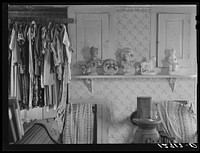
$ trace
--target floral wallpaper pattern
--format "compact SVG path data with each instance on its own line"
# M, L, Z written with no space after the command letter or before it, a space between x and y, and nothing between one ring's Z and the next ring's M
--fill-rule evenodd
M151 28L150 23L150 18L151 16L150 9L120 9L116 10L116 31L117 41L116 39L117 50L123 49L123 48L127 47L131 48L134 52L137 60L139 62L141 61L143 57L148 59L149 58L150 48L150 32Z
M132 135L134 127L130 121L130 116L132 112L136 110L137 106L137 96L152 96L152 101L171 100L177 99L180 100L184 100L195 101L195 82L193 78L179 79L176 82L174 93L170 88L168 79L158 79L160 78L144 79L140 78L134 79L111 79L94 79L92 83L93 83L93 89L91 93L82 80L72 80L70 84L70 99L106 99L106 103L107 103L110 109L111 118L109 131L108 136L109 143L131 143L133 139Z

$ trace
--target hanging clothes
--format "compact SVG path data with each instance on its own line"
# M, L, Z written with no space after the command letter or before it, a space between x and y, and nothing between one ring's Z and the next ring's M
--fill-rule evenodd
M62 25L64 29L64 33L63 44L65 45L65 49L67 57L67 74L66 78L67 76L66 80L67 78L67 83L69 83L71 79L71 70L70 66L71 64L72 50L71 51L70 46L71 46L68 35L67 30L64 24L62 24Z
M71 58L71 52L69 50L69 45L70 45L67 33L66 28L64 24L62 24L63 28L64 28L64 32L63 43L65 46L64 48L65 52L66 53L62 54L67 56L64 56L65 63L64 67L63 82L62 89L61 102L60 100L61 105L63 105L64 106L67 100L67 95L68 91L67 86L71 78L70 68Z
M28 35L29 47L29 75L30 79L29 84L29 108L32 108L33 92L33 86L34 70L33 55L32 47L35 35L35 30L36 26L34 21L32 21L29 28L27 35Z
M51 49L51 44L53 37L52 32L51 32L53 28L52 25L51 21L46 29L46 27L43 27L42 30L42 37L43 41L42 42L44 57L44 83L45 89L44 93L45 99L45 105L48 106L47 109L49 109L49 107L53 106L57 105L57 98L54 98L57 96L56 89L56 79L54 63L53 58L53 52Z
M69 108L69 104L67 108L66 106L67 96L68 88L67 90L67 85L69 82L69 78L70 78L68 73L70 68L69 63L71 63L71 58L69 50L69 45L70 45L67 33L66 28L64 24L61 24L61 25L63 28L64 29L62 33L61 32L59 37L61 38L63 45L63 60L62 64L61 64L63 68L62 69L63 75L62 80L62 84L60 86L59 93L59 98L60 98L57 110L57 116L55 120L55 124L52 126L56 126L57 129L58 127L58 132L55 132L56 130L54 131L57 136L58 135L61 134L63 130L64 121L66 123L65 125L69 124L65 120L65 113L68 112Z
M30 108L48 106L48 108L53 107L56 109L60 102L66 103L67 99L67 83L69 83L71 78L71 72L70 68L71 60L71 56L70 43L66 28L64 24L57 24L53 25L51 22L46 25L42 25L33 21L27 25L27 22L16 22L10 32L9 44L9 48L8 52L12 54L7 58L10 59L9 74L9 95L12 96L17 97L20 104L20 109L28 109Z
M51 28L51 23L49 23L47 30L45 26L45 30L44 28L43 31L47 31L42 33L45 34L43 42L43 52L45 53L44 58L44 85L51 85L55 84L54 76L52 72L53 71L52 68L51 63L54 61L51 61L51 53L50 49L51 39L50 31L52 27Z
M42 39L41 35L42 31L42 25L38 24L37 28L36 33L34 44L35 48L34 46L34 51L35 67L35 78L38 78L35 81L36 85L35 86L35 91L37 92L36 97L37 100L36 101L35 106L40 106L40 107L44 106L44 98L43 100L44 94L44 88L43 88L41 83L42 79L42 75L41 74L43 71L43 63L44 57L42 53Z
M12 55L12 51L9 47L9 46L11 42L12 32L13 24L9 23L8 30L8 94L10 97L10 92L11 78L11 67Z
M66 30L62 27L64 26L60 26L57 24L52 31L53 39L52 43L51 44L51 50L52 50L54 54L53 58L54 56L54 63L56 68L56 72L58 76L58 79L61 80L62 76L62 66L61 68L63 61L63 40L62 35L64 34L64 30Z
M10 44L9 47L11 51L12 49L12 55L13 55L12 57L13 65L18 66L16 65L21 64L20 54L19 47L17 43L17 36L18 24L16 21L15 23L12 31Z
M42 90L41 85L40 81L41 79L40 70L40 62L39 58L40 56L41 42L40 44L41 36L41 32L40 34L41 29L41 25L34 23L36 22L31 22L33 23L32 34L32 49L33 59L34 71L32 83L33 96L32 101L32 107L42 106L44 102L40 97L43 96L43 88Z
M51 45L51 50L53 51L54 59L54 64L56 71L56 75L55 90L54 88L55 92L56 97L55 97L57 101L56 105L58 104L59 101L60 103L61 97L61 91L60 89L62 85L63 77L63 72L62 67L64 62L63 51L63 42L64 30L63 26L56 24L52 30L51 32L53 37L53 39ZM55 108L56 110L57 106Z
M41 87L44 88L44 58L47 48L47 41L46 37L47 33L47 29L46 26L43 26L41 30L42 45L41 55L44 55L39 57L42 57L41 66ZM46 101L45 99L45 103L46 105Z
M11 97L15 97L16 95L16 76L15 78L16 73L16 69L15 64L17 60L16 52L15 54L17 48L16 47L16 36L14 27L13 26L11 37L9 48L12 52L11 63L11 73L10 78L11 76L10 81L11 79L10 88L10 95Z
M28 109L29 107L29 79L28 75L24 74L21 74L21 77L22 81L21 79L22 83L22 93L23 97L22 99L21 106L20 104L21 109Z
M63 82L65 80L63 79L64 73L65 59L65 55L64 53L65 49L65 45L63 43L64 34L65 30L63 26L62 25L61 23L58 27L57 25L57 31L59 31L59 33L57 39L58 41L59 39L60 48L59 46L60 50L60 59L61 61L58 67L57 68L57 79L56 81L57 89L58 97L57 95L58 101L59 103L62 99Z
M17 40L20 50L20 57L22 62L20 66L21 66L21 74L27 74L28 72L28 65L29 59L27 57L29 56L28 47L28 42L26 34L27 34L28 30L28 25L23 23L22 23L18 25L20 26L19 27Z
M38 100L39 102L38 93L38 80L39 70L37 58L36 49L35 43L36 43L37 28L38 28L37 24L33 21L32 23L31 34L32 35L31 40L32 53L33 63L33 73L32 88L33 95L32 102L32 107L34 107L38 106Z
M41 74L38 78L38 106L43 107L45 105L44 102L44 88L42 88L41 83Z
M28 98L29 96L28 86L29 82L28 65L29 59L27 57L29 56L28 47L28 41L26 36L28 29L28 25L23 23L19 24L19 25L17 37L17 42L19 46L20 50L20 54L21 62L22 62L20 66L20 79L21 93L22 99L20 104L20 108L22 109L26 109L28 108L29 100Z
M35 35L36 26L35 21L32 21L29 28L28 33L29 47L29 73L32 78L33 78L34 70L34 65L33 61L34 63L33 58L33 46Z
M17 97L17 100L20 101L21 101L21 94L19 88L20 90L19 83L19 78L18 74L19 65L21 65L20 53L20 49L18 44L17 41L17 36L18 24L16 21L15 23L12 31L11 38L10 42L9 47L12 52L11 66L11 70L10 79L11 80L10 87L10 96L13 97Z
M35 67L35 75L39 75L39 68L40 64L39 61L41 46L42 48L40 41L41 43L41 32L40 34L42 26L40 25L38 25L36 31L35 37L34 48L34 53Z

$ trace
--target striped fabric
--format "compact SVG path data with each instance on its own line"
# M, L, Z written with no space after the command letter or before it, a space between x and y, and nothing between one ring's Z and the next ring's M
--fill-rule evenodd
M175 137L175 141L178 143L196 143L197 141L197 122L196 115L192 106L192 103L188 103L187 105L182 104L178 102L172 101L161 101L157 106L158 114L162 122L159 126L158 129L160 131L164 130L166 133L174 137Z
M93 126L94 116L92 110L92 104L68 104L66 107L66 113L64 126L62 136L62 143L65 144L89 144L93 143Z
M34 124L26 133L22 138L21 140L16 143L19 144L55 144L54 140L53 142L52 140L49 136L47 132L44 127L40 125Z

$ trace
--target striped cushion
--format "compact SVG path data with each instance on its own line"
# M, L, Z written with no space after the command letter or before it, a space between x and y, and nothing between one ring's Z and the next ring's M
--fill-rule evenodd
M17 144L55 144L51 139L48 134L44 127L40 125L34 124L25 134L20 141L17 142Z
M184 105L178 102L172 101L163 101L159 103L157 108L158 110L158 114L161 119L162 122L157 129L162 130L168 134L176 138L174 139L179 143L196 143L197 133L197 122L196 115L192 106L192 103L188 103L187 105Z

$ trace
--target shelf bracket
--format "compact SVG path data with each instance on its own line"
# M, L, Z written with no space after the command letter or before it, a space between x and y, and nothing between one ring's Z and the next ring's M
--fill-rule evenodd
M170 78L169 80L169 84L173 93L174 90L176 81L176 78Z
M88 78L86 79L84 79L84 83L90 92L92 92L92 87L93 89L92 83L92 79Z

